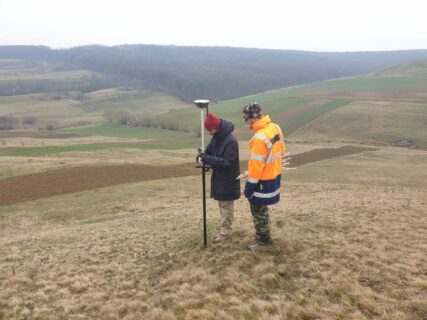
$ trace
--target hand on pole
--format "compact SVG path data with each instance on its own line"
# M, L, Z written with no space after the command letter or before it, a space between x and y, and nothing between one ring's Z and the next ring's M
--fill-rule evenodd
M248 171L244 171L243 173L239 175L236 179L237 180L245 178L247 178L248 174Z
M197 162L200 166L204 166L205 165L205 161L203 157L199 156L197 158Z

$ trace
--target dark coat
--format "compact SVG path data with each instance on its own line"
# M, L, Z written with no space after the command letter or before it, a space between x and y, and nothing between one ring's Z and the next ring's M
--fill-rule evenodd
M240 173L239 152L237 139L230 133L234 131L234 125L229 121L221 119L221 123L220 126L208 145L205 152L206 164L212 167L213 171L211 179L211 198L221 201L228 201L240 198L240 180L235 180Z

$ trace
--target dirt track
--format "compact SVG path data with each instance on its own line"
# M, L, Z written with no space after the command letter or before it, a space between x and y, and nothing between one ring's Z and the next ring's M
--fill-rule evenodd
M59 169L35 174L8 178L0 181L0 206L9 205L44 198L50 196L95 189L126 183L193 175L197 175L201 172L195 168L193 163L180 165L169 166L129 165L99 166L91 166ZM372 151L377 149L364 147L345 146L340 148L327 148L317 149L307 152L293 155L290 163L292 168L312 162L358 153L365 151ZM241 161L241 167L245 169L246 161Z

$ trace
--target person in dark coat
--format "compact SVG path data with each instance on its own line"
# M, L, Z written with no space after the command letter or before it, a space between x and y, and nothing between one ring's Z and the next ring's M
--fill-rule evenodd
M204 163L212 168L211 185L211 198L218 201L220 215L222 219L220 233L214 237L214 243L232 239L232 226L234 219L234 200L240 199L240 180L235 179L240 175L239 153L238 140L231 134L234 130L234 125L229 121L222 119L218 119L213 113L208 113L204 122L205 128L213 136L204 153L196 159L202 165Z

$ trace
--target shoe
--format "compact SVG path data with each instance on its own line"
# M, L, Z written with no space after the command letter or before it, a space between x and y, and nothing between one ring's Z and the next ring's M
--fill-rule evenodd
M248 249L251 251L263 251L271 247L271 243L257 242L248 245Z
M247 246L248 250L251 246L253 246L259 243L259 241L255 241L248 243Z
M213 239L213 242L217 243L221 242L230 241L232 239L232 235L230 234L220 234L216 235Z

